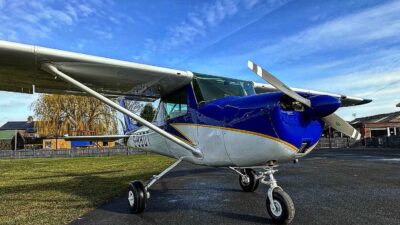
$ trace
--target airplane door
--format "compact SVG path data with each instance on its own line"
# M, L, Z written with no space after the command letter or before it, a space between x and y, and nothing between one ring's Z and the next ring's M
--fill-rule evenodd
M231 164L231 161L229 157L225 148L223 129L218 127L208 126L203 126L199 125L201 126L197 126L198 137L200 145L201 150L204 156L204 160L210 165L224 165Z

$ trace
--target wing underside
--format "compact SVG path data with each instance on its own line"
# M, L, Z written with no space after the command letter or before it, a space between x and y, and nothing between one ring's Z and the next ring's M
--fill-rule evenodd
M99 92L107 96L126 96L141 100L155 99L160 97L182 87L190 82L193 76L191 72L147 65L75 53L41 47L10 42L0 41L0 90L15 92L28 93L36 92L41 93L68 94L85 94L76 88L61 80L56 79L51 75L39 68L44 63L50 63L54 65L61 71Z

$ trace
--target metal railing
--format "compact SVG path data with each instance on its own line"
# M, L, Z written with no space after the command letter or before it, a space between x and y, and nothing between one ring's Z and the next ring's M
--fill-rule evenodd
M367 147L394 148L400 148L400 136L392 136L388 137L380 137L364 138L358 141L356 141L353 139L348 138L344 137L343 138L339 137L333 138L321 138L317 146L317 148L343 148L360 147L364 147L369 148Z
M122 147L104 148L83 148L61 149L56 150L40 149L34 149L10 150L0 150L0 158L44 158L67 157L81 157L102 156L123 155L127 155L145 153L145 152L138 149L121 146Z

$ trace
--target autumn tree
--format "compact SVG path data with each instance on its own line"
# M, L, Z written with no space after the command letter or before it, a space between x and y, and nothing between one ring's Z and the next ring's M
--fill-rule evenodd
M106 134L114 134L118 132L118 123L115 110L104 104L95 98L84 96L60 95L56 95L42 94L36 101L32 103L32 108L34 112L37 122L36 124L39 134L49 136L62 136L66 134L73 135L78 135L83 133L87 133L99 135Z

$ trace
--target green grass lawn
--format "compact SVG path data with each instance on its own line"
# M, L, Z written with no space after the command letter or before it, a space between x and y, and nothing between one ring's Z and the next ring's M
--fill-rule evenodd
M64 158L34 159L0 160L0 224L66 224L114 197L121 195L127 188L130 181L137 179L145 180L165 168L172 163L173 159L153 154L141 155L100 157Z

